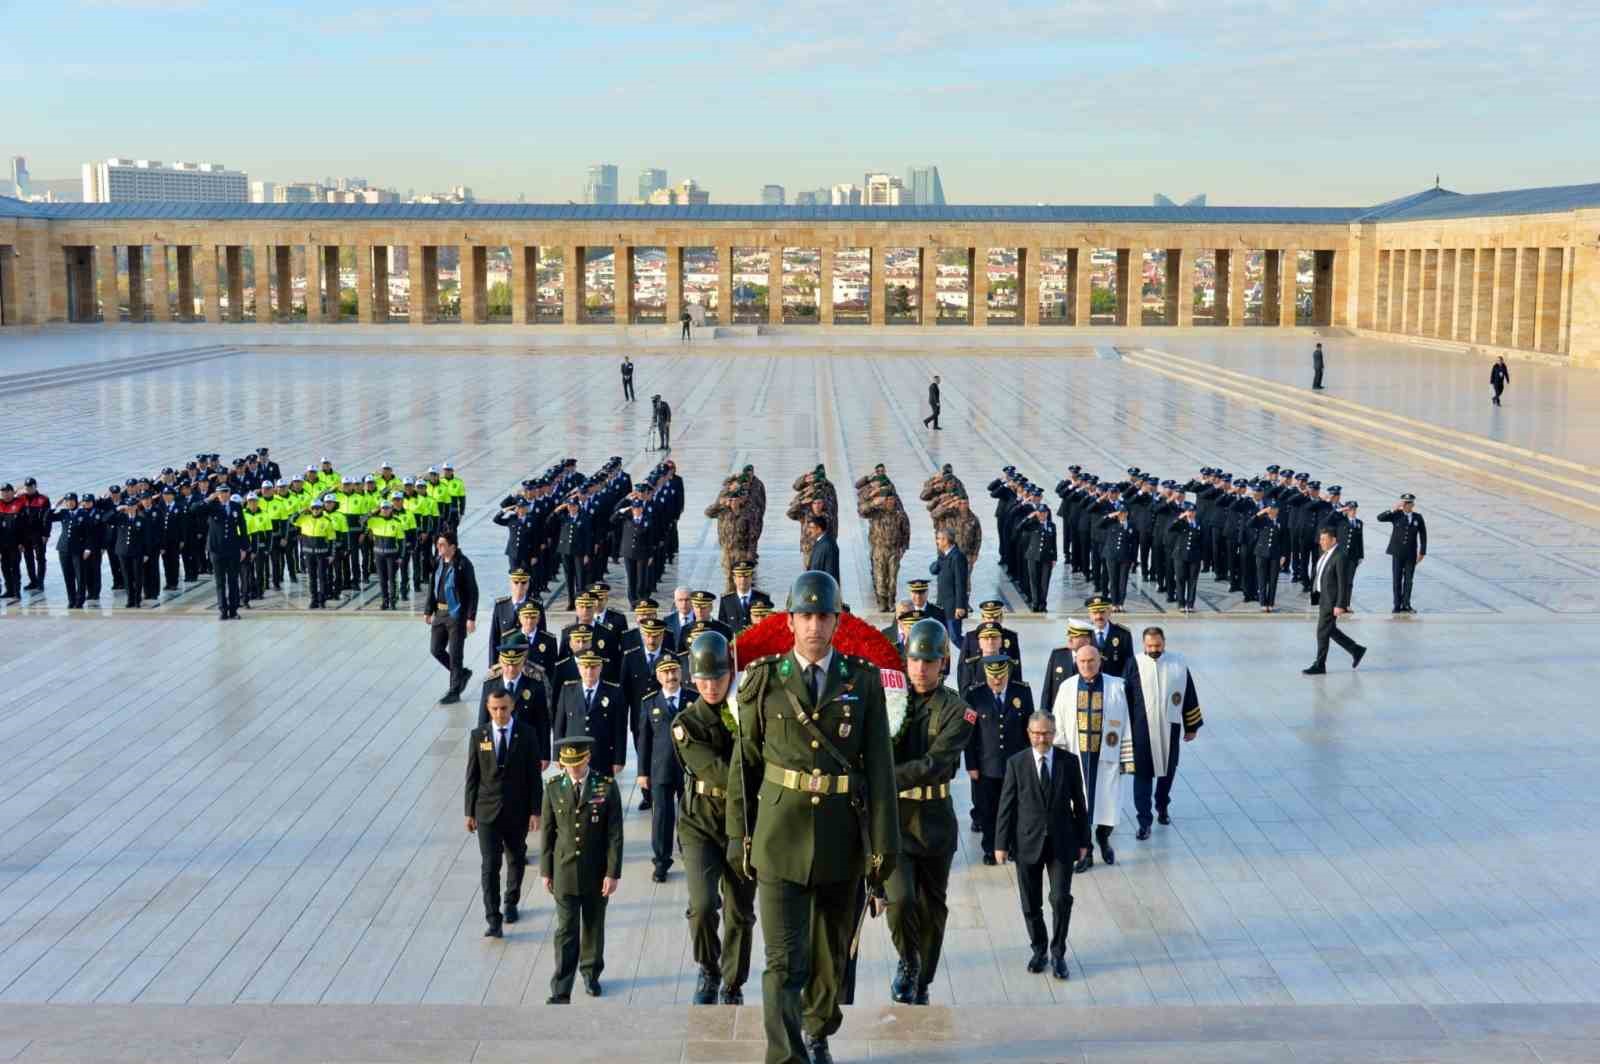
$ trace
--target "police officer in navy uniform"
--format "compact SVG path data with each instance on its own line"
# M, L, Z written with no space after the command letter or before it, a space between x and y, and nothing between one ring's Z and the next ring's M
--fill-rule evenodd
M1255 535L1252 561L1256 568L1256 585L1262 612L1271 613L1276 611L1276 596L1280 573L1286 566L1287 552L1285 542L1286 536L1278 518L1278 503L1274 497L1266 497L1257 516L1252 519L1251 526Z
M589 736L592 741L592 754L598 769L614 777L625 764L628 719L627 701L620 685L601 679L601 672L606 660L600 655L589 650L576 656L579 679L566 681L559 690L554 723L554 738L558 741L574 735Z
M243 519L242 499L238 494L229 495L223 490L215 493L211 501L197 511L207 522L207 548L215 575L219 620L237 619L240 599L240 571L242 556L248 542Z
M1032 692L1012 659L1003 653L982 658L984 682L972 685L963 694L963 699L978 717L964 754L966 768L972 782L973 802L980 826L984 865L995 865L995 834L1000 792L1004 780L1006 760L1027 746L1026 722L1034 709Z
M1104 670L1110 674L1120 677L1128 663L1137 652L1129 629L1112 621L1113 604L1104 596L1090 596L1083 604L1090 614L1091 628L1090 637L1092 643L1101 653ZM1050 706L1042 706L1049 712Z
M1427 546L1427 531L1424 516L1415 511L1415 495L1407 493L1401 495L1398 507L1379 513L1377 521L1392 524L1390 542L1385 552L1391 557L1394 606L1394 613L1416 613L1410 602L1415 568L1425 557Z
M1358 504L1355 500L1343 501L1338 511L1341 520L1334 526L1338 533L1338 545L1345 553L1345 572L1347 584L1346 599L1350 598L1357 568L1364 557L1364 529L1362 520L1357 516ZM1352 612L1347 606L1347 612Z
M629 725L639 766L641 799L639 809L644 812L653 808L654 794L648 778L653 775L644 751L648 728L646 705L661 686L658 665L662 659L676 657L668 644L665 624L652 615L642 619L638 628L628 634L638 634L638 642L624 651L620 683L629 708Z
M640 702L641 737L638 749L640 786L649 790L651 803L651 839L654 882L665 883L672 863L678 804L682 796L684 777L673 743L673 724L690 699L681 685L681 665L676 655L661 652L654 662L655 690Z
M1198 579L1205 550L1203 531L1198 522L1195 503L1185 501L1180 505L1179 518L1171 524L1173 565L1178 588L1177 601L1182 613L1195 613Z

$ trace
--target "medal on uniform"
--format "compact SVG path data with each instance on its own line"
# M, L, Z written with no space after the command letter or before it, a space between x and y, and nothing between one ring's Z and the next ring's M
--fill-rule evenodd
M608 696L602 696L601 701L602 707L609 707L609 700Z

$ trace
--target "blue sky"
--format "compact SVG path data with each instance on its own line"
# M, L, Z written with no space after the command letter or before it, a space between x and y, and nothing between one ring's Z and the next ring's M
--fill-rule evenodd
M110 155L223 162L275 181L349 174L419 192L465 182L485 198L578 199L588 162L616 162L625 196L645 165L696 179L720 202L752 202L768 180L796 189L860 179L864 170L935 161L953 203L1145 203L1157 190L1179 198L1205 191L1213 204L1368 204L1442 181L1461 191L1600 181L1600 81L1590 71L1600 39L1600 4L1584 3L1216 2L792 0L779 4L684 0L442 0L373 6L192 0L0 0L0 91L7 99L0 154L27 154L35 178L76 176L81 162Z

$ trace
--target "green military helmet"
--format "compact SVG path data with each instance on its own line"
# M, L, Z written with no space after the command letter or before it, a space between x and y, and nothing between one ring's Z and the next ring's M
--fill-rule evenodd
M817 570L802 572L791 585L787 606L790 613L825 613L832 614L840 612L840 595L837 583L830 574Z
M925 618L916 622L912 627L906 641L906 658L911 659L929 661L943 661L948 655L948 633L944 624L935 618Z
M731 670L731 655L727 638L718 631L706 631L694 638L690 648L691 675L693 679L716 679L728 675Z

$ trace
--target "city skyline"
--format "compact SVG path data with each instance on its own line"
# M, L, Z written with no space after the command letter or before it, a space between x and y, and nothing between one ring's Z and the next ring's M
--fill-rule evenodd
M306 4L224 6L211 0L84 0L12 10L0 56L0 84L33 103L12 113L0 152L27 156L34 182L71 177L84 162L131 150L162 159L220 158L255 177L286 181L296 174L363 172L394 188L472 186L483 200L581 201L583 170L597 158L698 176L726 202L754 202L763 183L814 190L891 161L900 174L937 158L943 182L963 204L1145 203L1164 189L1205 188L1216 205L1370 204L1442 181L1463 191L1562 184L1600 173L1600 154L1588 117L1600 96L1579 41L1600 36L1600 10L1551 4L1382 7L1366 0L1329 0L1313 9L1225 4L1203 14L1170 4L1126 13L1086 0L1049 5L956 3L933 9L893 0L864 12L833 1L763 13L760 35L746 10L719 0L691 9L599 3L553 13L519 0L475 0L331 12ZM501 68L498 89L540 100L538 136L506 137L501 107L464 107L424 79L394 79L396 70L457 65ZM682 58L712 48L738 81L711 123L693 118L694 77ZM239 123L237 99L216 84L272 84L279 106ZM376 122L307 124L302 117L346 96L380 112ZM583 77L578 55L600 38L614 57L604 78ZM688 122L663 121L662 107L635 105L678 94ZM515 30L539 20L538 44ZM813 86L798 106L792 85ZM163 120L182 106L184 123Z

